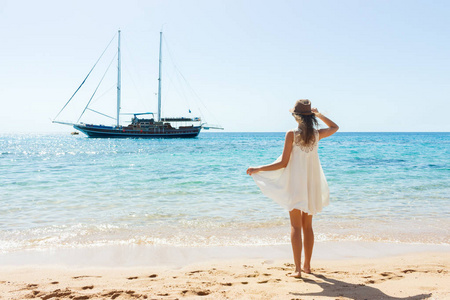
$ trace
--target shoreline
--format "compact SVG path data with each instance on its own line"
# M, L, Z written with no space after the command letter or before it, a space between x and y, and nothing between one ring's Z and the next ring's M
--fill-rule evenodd
M184 298L203 299L406 299L447 299L450 295L450 289L448 285L448 268L450 264L450 252L401 254L396 256L372 258L354 258L335 260L325 260L317 259L313 261L312 274L303 274L303 279L295 279L285 275L293 270L292 260L236 259L227 259L189 264L178 268L156 267L100 267L86 266L78 268L63 266L10 266L0 268L0 298L13 299L35 298L46 299L176 299Z
M107 268L128 267L158 267L179 268L194 264L216 261L256 259L267 260L292 260L292 252L290 243L280 245L231 246L192 247L159 245L125 245L91 246L72 248L60 248L40 250L24 250L0 254L0 266L18 267L23 266L63 266L72 268L95 267ZM314 247L313 260L345 260L387 258L400 255L417 254L426 252L433 253L450 253L450 245L413 244L355 241L330 241L326 242L316 242Z

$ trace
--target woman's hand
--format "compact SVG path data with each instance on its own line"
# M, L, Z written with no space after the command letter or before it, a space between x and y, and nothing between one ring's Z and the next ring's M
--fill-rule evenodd
M259 172L259 168L255 168L249 167L246 172L248 175L251 175L256 173Z
M311 110L315 115L319 117L321 114L318 110L317 108L312 108Z
M323 138L325 138L334 134L339 128L339 126L324 115L321 114L317 109L318 108L312 108L311 110L314 114L317 117L322 121L329 127L327 128L319 129L319 140Z

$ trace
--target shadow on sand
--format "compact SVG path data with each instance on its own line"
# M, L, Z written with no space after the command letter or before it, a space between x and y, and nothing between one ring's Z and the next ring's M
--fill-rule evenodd
M415 296L403 297L393 297L386 294L376 288L362 284L354 284L334 279L328 278L323 275L310 273L322 281L317 281L312 279L304 278L300 279L304 282L315 284L321 287L324 291L313 293L300 293L292 292L289 294L296 296L305 296L330 297L334 298L341 297L358 300L369 299L390 299L416 300L429 299L433 294L420 294Z

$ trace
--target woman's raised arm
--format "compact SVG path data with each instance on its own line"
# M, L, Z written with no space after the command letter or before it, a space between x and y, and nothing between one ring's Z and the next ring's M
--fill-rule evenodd
M319 139L325 138L330 136L334 134L334 133L338 131L339 127L338 125L328 118L320 113L317 109L318 108L312 108L311 110L315 115L317 117L325 123L328 127L329 128L320 129L319 132Z

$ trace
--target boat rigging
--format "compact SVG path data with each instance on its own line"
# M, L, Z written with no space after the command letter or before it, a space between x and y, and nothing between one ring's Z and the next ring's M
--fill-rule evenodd
M117 67L118 72L117 77L117 95L116 118L107 115L88 107L102 81L105 75L102 78L81 115L76 123L64 122L56 120L83 85L111 43L112 39L109 44L81 84L69 100L63 107L52 122L60 124L71 125L76 129L84 133L89 137L101 138L196 138L202 129L224 129L220 126L212 126L202 122L200 117L191 118L179 117L162 117L161 112L162 54L162 45L163 33L160 31L159 58L158 97L158 111L156 115L152 112L138 113L131 113L132 116L131 123L126 126L120 125L121 105L121 40L120 38L121 32L119 29L118 34ZM111 119L115 119L116 125L110 126L82 123L80 120L86 110L102 115Z

